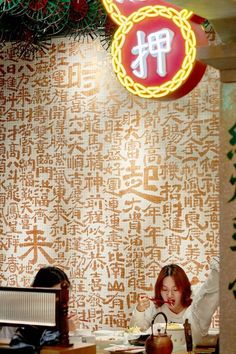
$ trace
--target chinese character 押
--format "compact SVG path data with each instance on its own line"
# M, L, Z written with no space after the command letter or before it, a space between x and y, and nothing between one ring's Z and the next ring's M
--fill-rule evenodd
M131 63L131 67L134 74L136 76L143 79L147 78L147 58L149 54L153 57L157 59L157 65L156 72L159 76L163 77L167 75L166 66L166 54L171 51L171 46L174 35L174 32L167 28L163 28L163 29L156 32L150 33L147 37L147 42L145 42L145 33L142 31L137 31L137 46L134 46L131 51L133 55L137 55L137 58Z

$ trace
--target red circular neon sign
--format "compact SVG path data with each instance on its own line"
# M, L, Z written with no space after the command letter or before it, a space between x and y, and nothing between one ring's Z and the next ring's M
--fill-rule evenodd
M207 66L196 59L196 46L207 44L207 38L200 24L200 17L194 15L190 12L184 9L179 9L168 5L162 1L146 0L143 7L144 1L113 0L114 6L107 7L111 12L110 14L113 20L120 25L115 34L112 46L113 67L121 84L131 92L142 97L153 98L158 98L166 100L180 98L192 90L201 79ZM102 0L105 2L109 0Z

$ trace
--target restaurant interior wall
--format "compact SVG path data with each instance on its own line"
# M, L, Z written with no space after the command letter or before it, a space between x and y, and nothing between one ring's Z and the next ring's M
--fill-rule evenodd
M208 275L210 258L219 253L219 109L220 92L219 71L209 67L199 85L185 97L174 101L161 101L153 99L142 99L131 94L120 85L112 70L110 54L103 49L99 41L79 43L67 38L52 39L48 53L39 53L35 59L28 61L14 57L10 45L0 52L1 59L0 74L0 183L0 285L29 287L37 269L49 263L64 269L72 282L70 309L78 312L82 326L94 329L112 327L127 327L133 307L139 293L153 294L153 287L160 268L167 263L176 262L185 269L195 289ZM219 319L217 313L213 320L213 326L217 327Z

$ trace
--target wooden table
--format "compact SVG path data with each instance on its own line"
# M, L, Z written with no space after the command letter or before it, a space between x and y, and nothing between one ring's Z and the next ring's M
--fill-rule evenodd
M96 354L109 354L109 352L104 350L104 349L97 347L97 349ZM173 353L174 354L188 354L188 352L184 351L181 351Z
M74 341L73 346L69 347L51 346L47 346L43 347L40 351L40 354L96 354L96 345L93 343L83 343L75 342ZM9 339L0 339L0 348L9 348ZM107 351L106 354L108 354Z
M64 347L50 346L44 347L40 350L40 354L96 354L96 345L91 343L75 343L73 346L65 348Z
M109 354L109 352L102 350L104 349L97 348L96 354ZM177 351L179 352L175 352L172 354L190 354L186 351ZM202 349L202 353L208 353L207 349ZM196 352L194 351L191 353L193 354ZM208 352L211 353L213 352Z
M102 350L104 349L99 349L99 347L96 352L96 354L109 354L109 352ZM189 354L189 352L185 351L179 351L177 352L172 353L174 354ZM204 353L204 354L209 353L209 354L214 352L210 351L208 353L208 349L202 349L201 353ZM200 353L201 352L198 352L192 351L192 354Z

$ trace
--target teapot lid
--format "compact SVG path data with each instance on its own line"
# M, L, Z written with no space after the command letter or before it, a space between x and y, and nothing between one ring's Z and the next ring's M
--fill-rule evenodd
M158 329L158 334L153 335L155 336L166 337L171 337L169 336L168 335L166 331L163 333L161 333L161 329L159 327Z

